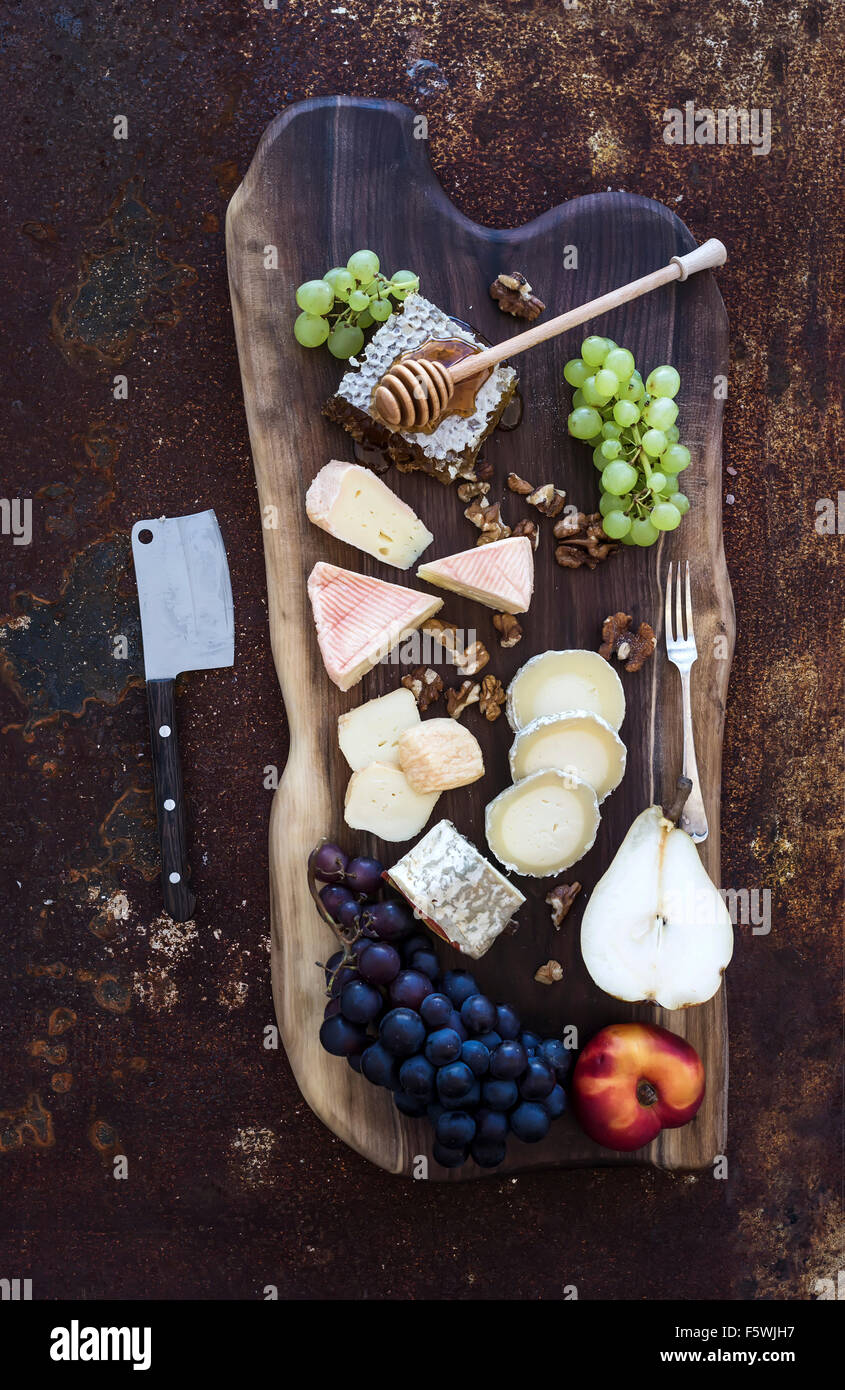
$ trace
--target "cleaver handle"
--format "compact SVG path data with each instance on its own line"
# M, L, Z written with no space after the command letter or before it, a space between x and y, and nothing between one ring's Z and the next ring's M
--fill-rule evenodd
M147 695L150 720L155 799L160 841L162 894L166 910L175 921L186 921L194 916L195 896L188 885L190 872L188 864L181 763L176 726L175 683L172 679L147 681Z

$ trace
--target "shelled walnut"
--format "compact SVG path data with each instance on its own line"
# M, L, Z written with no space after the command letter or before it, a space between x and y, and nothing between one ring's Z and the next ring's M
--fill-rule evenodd
M515 271L508 273L500 273L490 287L489 291L492 298L497 301L501 310L514 316L531 321L537 318L545 309L545 303L532 293L532 287L520 272Z
M438 700L443 691L443 681L439 674L431 668L419 666L401 679L401 684L412 692L421 712L426 712L430 706Z
M485 544L506 538L511 535L511 529L501 519L499 503L494 503L487 507L476 498L465 511L464 516L478 528L481 533L477 541L478 545Z
M656 646L656 636L651 626L645 622L640 623L638 630L632 630L632 616L619 612L606 618L602 628L603 642L599 649L599 654L609 661L614 653L620 662L624 663L627 671L634 672L640 669L648 658L652 656Z
M581 883L576 881L571 884L560 884L550 890L545 899L546 904L550 907L553 926L558 931L582 887Z
M479 702L480 711L489 722L494 722L501 715L506 696L506 691L500 680L491 674L482 678Z
M473 676L482 670L489 662L490 658L489 653L483 642L475 640L458 658L457 663L466 676Z
M536 522L529 519L525 519L518 522L512 529L512 535L516 537L524 535L528 537L531 541L533 549L536 551L539 543L539 530Z
M554 535L563 542L555 547L555 559L558 565L567 568L578 568L584 565L591 569L617 551L620 547L608 539L601 526L601 516L599 512L587 515L580 513L562 518L555 524Z
M458 640L458 630L455 624L449 623L436 617L426 619L422 626L422 632L437 642L448 655L455 656L459 653L460 644Z
M520 642L524 633L516 616L512 614L495 612L493 616L493 625L500 634L499 643L502 648L511 648Z
M563 968L557 960L550 959L547 963L539 968L534 975L534 980L539 983L549 985L560 982L563 978L564 973Z
M475 480L461 483L457 488L457 494L460 500L467 503L478 497L484 497L490 492L490 483Z
M534 491L534 485L521 477L515 473L512 472L507 475L507 485L509 490L519 495L527 495Z
M566 492L556 489L552 483L548 483L535 490L525 498L528 504L537 508L542 514L552 518L558 517L563 510L566 500Z
M451 687L446 689L446 704L447 712L452 718L459 719L468 706L480 702L480 683L465 679L459 688Z

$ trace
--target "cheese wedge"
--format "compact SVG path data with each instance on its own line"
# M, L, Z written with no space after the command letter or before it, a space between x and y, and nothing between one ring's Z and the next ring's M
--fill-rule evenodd
M496 610L513 614L526 612L530 605L534 579L533 547L528 537L520 536L496 541L429 562L417 568L417 576L424 581L480 602Z
M338 720L338 739L340 748L352 771L358 771L374 761L399 766L399 739L404 732L420 724L419 710L412 692L403 686L385 695L371 700L340 716Z
M377 475L360 465L332 460L315 476L306 493L306 512L312 522L339 540L352 545L383 562L404 570L409 569L434 537L408 505L395 495Z
M407 841L417 835L427 822L438 798L439 793L419 794L413 790L399 767L375 762L353 773L348 785L345 800L344 817L350 828L371 832L387 842Z
M307 586L313 612L320 649L328 675L342 691L351 688L406 635L416 629L442 606L442 601L419 592L337 567L321 561L312 569Z

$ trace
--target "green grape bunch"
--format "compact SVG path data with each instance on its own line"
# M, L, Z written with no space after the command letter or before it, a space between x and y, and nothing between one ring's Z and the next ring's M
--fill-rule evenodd
M571 412L568 417L568 433L592 447L594 464L600 473L602 527L608 537L628 545L649 546L655 543L661 531L676 530L691 503L679 489L678 476L690 464L690 452L680 441L675 398L680 388L680 375L672 365L656 366L643 383L632 353L606 337L591 335L582 342L581 356L565 363L564 378L574 389Z
M378 255L364 248L352 254L345 267L335 267L327 271L322 278L309 280L300 285L296 292L296 303L301 311L294 323L294 336L303 347L313 348L325 343L335 357L346 360L358 353L365 343L365 330L386 321L408 294L419 289L419 277L412 271L398 270L389 278L381 274Z

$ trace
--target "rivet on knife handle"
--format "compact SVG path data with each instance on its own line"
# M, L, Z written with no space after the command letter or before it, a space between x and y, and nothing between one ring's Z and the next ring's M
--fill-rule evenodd
M181 763L176 726L176 716L173 679L147 681L155 796L161 853L162 893L166 910L175 921L186 921L194 915L195 897L189 886L190 871L188 862Z

